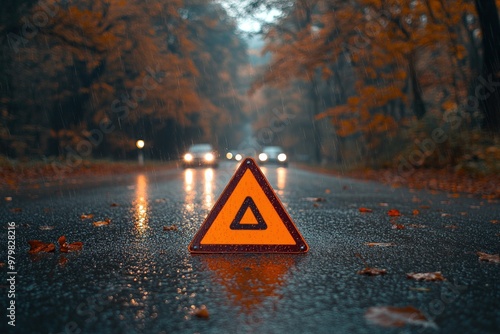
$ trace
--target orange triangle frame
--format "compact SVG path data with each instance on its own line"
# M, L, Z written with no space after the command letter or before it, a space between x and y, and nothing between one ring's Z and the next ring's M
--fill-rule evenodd
M188 248L191 253L305 253L310 249L288 214L264 175L254 160L250 158L246 158L240 165L210 212L191 242ZM288 244L284 245L274 244L259 245L255 244L201 244L201 242L222 209L247 170L250 170L259 185L276 211L282 222L296 243L294 245ZM228 222L228 230L230 227L231 222Z

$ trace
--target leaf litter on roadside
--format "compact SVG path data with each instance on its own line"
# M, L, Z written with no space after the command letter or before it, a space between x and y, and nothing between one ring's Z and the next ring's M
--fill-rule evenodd
M490 254L482 252L479 252L475 253L479 256L479 260L482 261L490 262L495 263L500 263L500 254Z
M60 237L59 236L58 243L60 247L60 252L65 253L77 251L80 251L82 248L84 243L80 242L67 243L66 238L64 235Z
M111 223L111 219L110 218L106 218L105 220L93 222L93 226L95 227L99 227L109 225Z
M436 272L418 273L410 272L412 273L407 273L406 276L409 279L413 279L419 281L424 281L428 282L433 281L446 281L446 279L442 274L441 272Z
M359 212L364 213L372 213L373 211L374 210L364 207L360 207L359 210Z
M361 275L372 276L385 275L387 272L387 270L373 267L374 268L370 267L369 266L365 259L358 252L354 255L357 257L364 263L365 267L364 269L357 271L357 274Z
M389 216L394 217L401 216L401 212L399 210L395 209L392 209L387 212L387 213Z
M82 214L80 217L82 220L91 219L94 217L94 214Z
M42 252L54 252L55 250L55 245L52 243L46 243L39 240L31 240L27 242L30 246L30 250L27 252L30 254L36 254Z
M400 307L390 306L377 306L368 308L365 314L365 318L371 323L385 327L402 327L406 325L417 325L425 327L437 329L437 327L435 323L427 318L421 311L413 306L409 305L409 306Z

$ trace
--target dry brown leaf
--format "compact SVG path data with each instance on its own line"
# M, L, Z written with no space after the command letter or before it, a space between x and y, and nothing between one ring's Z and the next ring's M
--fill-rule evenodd
M31 240L27 242L30 246L30 250L28 251L30 254L34 254L42 252L54 252L55 250L55 245L52 243L46 243L39 240Z
M499 224L500 222L499 220L490 220L490 223L495 224Z
M387 269L383 269L366 267L364 269L357 271L357 274L361 275L374 276L380 275L384 275L387 273Z
M77 251L79 251L82 249L83 245L83 243L81 242L67 243L66 238L64 235L60 237L59 236L58 242L60 246L60 252L65 253Z
M112 203L111 206L112 207L117 207L120 205L116 203Z
M360 207L359 210L359 212L364 213L372 213L373 211L373 210L368 208L362 207Z
M447 213L443 213L442 212L441 217L448 217L453 216L451 214Z
M420 213L420 211L416 209L415 208L412 212L413 215L419 215Z
M476 254L479 256L479 260L482 261L490 262L495 263L500 263L500 255L498 254L490 254L482 252L478 252Z
M399 210L395 209L392 209L388 211L387 214L392 217L401 216L401 214Z
M407 273L406 275L408 279L413 279L419 281L444 281L446 280L443 275L439 272L418 273L412 273Z
M82 214L80 217L82 220L91 219L94 217L94 214Z
M428 205L421 205L420 208L423 209L430 209L430 206Z
M22 208L13 208L9 210L14 213L19 213L23 211Z
M107 218L105 220L101 221L97 221L93 223L93 226L98 227L109 225L111 223L111 219Z
M170 226L164 226L163 229L165 231L176 231L178 229L176 225L172 225Z
M428 320L424 314L418 309L412 306L399 307L388 306L369 307L365 314L365 318L370 322L385 327L402 327L408 324L413 325L418 325L426 327L437 328L437 327L432 321Z
M3 268L5 266L5 262L0 262L0 268Z
M6 202L7 201L9 202L12 201L12 197L9 196L4 198Z
M396 244L392 243L386 243L372 242L368 242L364 244L370 247L387 247L396 246Z
M405 229L405 225L402 224L392 223L392 227L390 228L395 229L396 229L400 230Z
M315 202L326 202L326 199L325 198L317 197L309 197L305 198L306 201Z
M39 229L43 231L46 230L53 230L54 228L54 226L50 226L46 225L47 226L40 226Z

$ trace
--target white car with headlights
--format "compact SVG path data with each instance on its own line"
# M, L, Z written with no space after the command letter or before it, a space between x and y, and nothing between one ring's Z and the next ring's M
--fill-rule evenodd
M188 150L182 157L182 165L184 168L191 167L203 166L214 167L214 168L218 167L218 154L210 144L193 144Z
M264 147L262 151L258 156L258 157L260 164L267 164L269 163L278 164L285 167L288 165L288 158L284 151L281 147L277 146L267 146L269 147Z

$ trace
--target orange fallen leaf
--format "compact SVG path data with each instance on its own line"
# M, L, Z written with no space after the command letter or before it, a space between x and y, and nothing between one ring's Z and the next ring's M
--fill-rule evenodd
M500 263L500 255L498 254L490 254L482 252L478 252L476 254L479 256L479 260L482 261L490 262L495 263Z
M93 226L98 227L109 225L111 223L111 219L107 218L103 221L97 221L93 223Z
M83 245L83 243L81 242L67 243L66 238L64 235L60 237L59 236L58 242L60 246L60 252L65 253L77 251L79 251L82 249Z
M176 225L172 225L170 226L164 226L163 229L165 231L176 231L178 229Z
M364 269L357 271L357 274L361 275L374 276L380 275L384 275L387 273L387 269L383 269L366 267Z
M390 209L392 210L389 210L387 214L390 216L394 217L397 216L401 216L401 214L399 210L395 209Z
M420 213L420 211L416 209L415 208L412 212L413 215L419 215Z
M359 212L364 213L372 213L373 211L373 210L368 208L362 207L360 207L359 210Z
M193 313L196 317L206 319L210 318L209 317L209 313L205 305L201 305L199 308L195 308L193 311Z
M7 201L9 202L12 201L12 197L9 196L4 198L6 202Z
M66 257L62 256L61 256L58 261L58 264L61 266L65 266L69 260Z
M30 250L28 251L30 254L34 254L42 252L54 252L55 250L55 245L52 243L46 243L39 240L31 240L27 242L30 246Z
M500 222L499 220L490 220L490 223L495 224L499 224Z
M442 274L441 272L437 272L419 273L415 273L411 272L413 273L407 273L406 276L409 279L413 279L419 281L444 281L446 280Z
M92 219L94 216L94 214L83 214L79 217L83 220L88 219Z
M370 322L385 327L402 327L407 324L414 325L420 325L426 327L438 328L433 322L428 320L424 314L418 309L412 306L399 307L389 306L369 307L365 314L365 318Z
M391 228L394 229L400 230L405 229L405 225L401 224L399 224L393 223Z
M382 243L372 242L368 242L364 244L370 247L387 247L396 246L396 244L392 243Z

